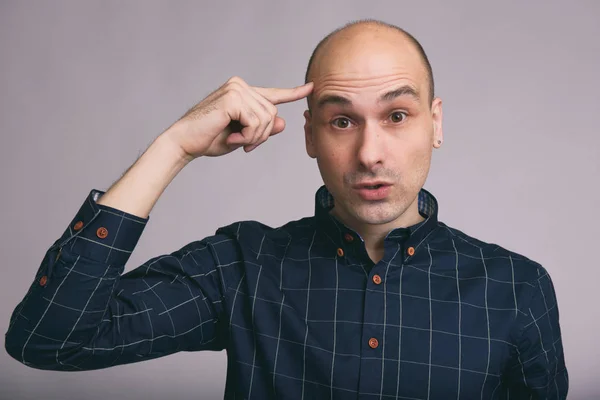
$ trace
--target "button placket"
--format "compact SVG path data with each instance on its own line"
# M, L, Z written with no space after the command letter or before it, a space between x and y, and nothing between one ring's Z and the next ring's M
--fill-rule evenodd
M383 349L383 342L379 342L384 339L384 326L386 310L384 306L385 303L383 287L379 286L383 281L381 274L385 269L382 263L371 263L372 267L364 281L365 288L364 299L364 304L362 312L363 325L361 331L362 335L361 346L361 361L361 369L359 387L366 392L372 392L380 387L372 383L372 372L370 368L368 360L373 357L381 356Z

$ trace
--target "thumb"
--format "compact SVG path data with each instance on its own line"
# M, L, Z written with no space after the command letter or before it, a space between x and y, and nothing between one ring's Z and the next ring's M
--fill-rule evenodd
M270 135L272 136L277 134L281 132L285 129L286 124L284 119L276 115L275 120Z

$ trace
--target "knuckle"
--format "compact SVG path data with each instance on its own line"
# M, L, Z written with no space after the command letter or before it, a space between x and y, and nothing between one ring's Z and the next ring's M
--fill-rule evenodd
M239 94L241 94L242 88L240 84L236 82L228 82L225 88L227 93L232 92L236 92Z
M238 87L234 84L233 84L228 87L227 94L231 97L235 99L241 99L242 95L241 88Z
M259 100L255 103L259 104L256 107L261 116L261 117L268 113L268 109L267 106L261 101Z
M254 130L249 138L249 143L253 144L257 143L260 138L260 135L258 135L256 130Z
M249 115L249 126L254 129L258 128L259 127L261 122L259 117L253 112L250 112Z
M273 121L271 120L266 124L261 132L261 142L262 142L266 141L269 137L270 136L273 125Z
M266 128L262 133L262 139L261 139L263 142L267 140L270 137L273 124L271 123L269 123L266 127Z
M278 111L277 107L271 104L270 108L269 106L269 111L272 118L273 118L277 115Z
M273 119L269 112L265 110L265 111L262 115L261 121L263 126L266 127L271 121Z
M245 81L241 78L237 76L233 76L227 81L227 85L230 86L234 86L243 88L247 87L247 85Z

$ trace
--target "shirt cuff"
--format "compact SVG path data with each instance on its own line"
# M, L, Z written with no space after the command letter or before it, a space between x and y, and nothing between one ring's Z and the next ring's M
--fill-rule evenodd
M105 205L101 205L96 202L105 192L96 189L92 189L67 228L62 235L52 246L50 250L58 248L67 248L70 252L101 263L124 266L132 253L149 219L139 217Z

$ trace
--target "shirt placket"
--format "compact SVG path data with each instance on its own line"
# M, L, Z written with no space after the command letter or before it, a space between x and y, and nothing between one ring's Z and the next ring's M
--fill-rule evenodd
M381 261L373 266L369 272L365 288L365 300L363 312L363 319L361 344L360 365L359 399L372 399L373 394L379 394L382 390L382 364L384 352L385 316L385 294L384 289L386 273L386 268L390 256L387 248L386 253ZM402 256L397 260L401 262Z

